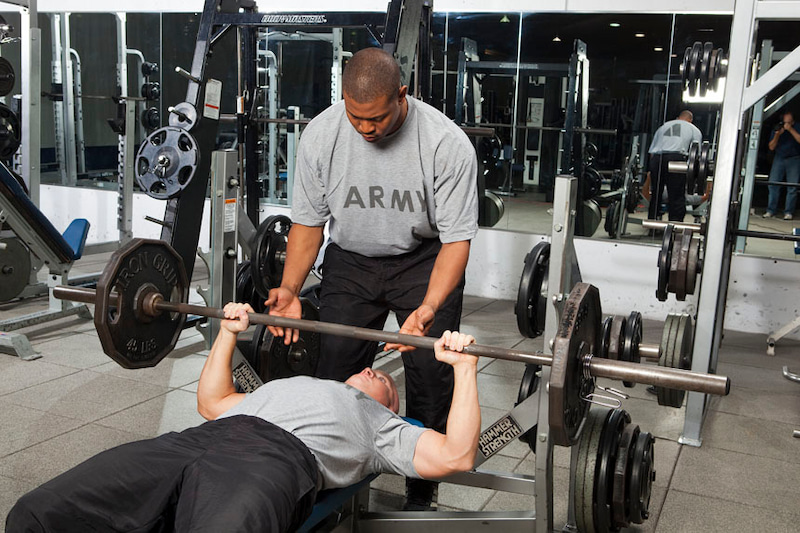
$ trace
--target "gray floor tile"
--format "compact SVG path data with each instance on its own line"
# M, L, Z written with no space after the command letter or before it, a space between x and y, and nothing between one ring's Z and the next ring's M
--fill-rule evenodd
M155 367L138 369L127 369L123 368L113 361L92 369L94 371L121 378L172 388L180 388L198 380L206 360L205 356L195 355L191 348L175 349Z
M73 374L5 396L6 401L59 415L90 422L109 415L126 408L167 392L164 387L114 377L86 370Z
M632 423L638 424L643 431L647 431L659 438L677 441L683 430L685 409L678 409L658 405L654 395L652 400L633 398L622 401L622 407L630 414ZM637 388L643 387L639 384Z
M788 509L797 509L798 495L798 480L800 480L800 464L722 450L709 447L696 448L684 447L681 452L672 481L671 488L690 493L724 499L730 501L780 511Z
M772 533L792 533L797 531L797 525L800 520L800 513L792 513L791 508L783 510L775 510L755 507L745 502L734 502L709 496L700 496L674 489L669 492L658 520L657 533L694 533L700 531L707 533L756 532L768 531ZM793 510L797 510L796 499Z
M496 491L482 488L470 487L441 483L439 489L438 501L441 506L448 507L459 510L472 511L477 511L482 509Z
M0 476L0 520L5 524L5 518L15 503L21 496L37 487L37 483L30 481L10 478L4 476Z
M525 371L525 365L518 362L496 359L481 370L481 372L488 374L516 379L520 382Z
M96 424L134 433L143 437L153 437L171 431L179 431L202 424L205 420L197 411L197 405L196 394L181 390L175 390L163 395L161 395L97 421Z
M40 352L45 360L49 363L80 369L86 369L96 367L107 363L110 359L104 353L98 337L94 334L75 334L47 341L36 345L36 349Z
M404 495L385 492L374 487L374 481L370 491L369 504L369 510L375 512L395 511L402 509L404 502Z
M511 378L480 373L478 376L478 391L481 404L490 407L507 411L512 408L518 396L519 382L519 378Z
M719 364L725 363L729 363L779 371L785 365L791 366L798 365L798 356L800 353L800 348L784 349L776 349L776 355L772 356L766 355L766 343L764 342L763 346L756 348L724 343L720 351L719 360Z
M731 390L728 396L716 399L710 403L710 409L732 414L742 415L750 418L770 420L800 426L800 396L793 392L776 391L771 388L757 390L739 387L732 384ZM786 379L781 376L776 375L776 384Z
M72 430L85 424L79 420L65 417L17 405L0 400L0 426L3 430L0 434L0 457L5 456Z
M0 354L0 373L2 377L0 381L0 396L9 394L78 372L76 369L48 363L42 359L31 361L24 361L12 356Z
M486 306L491 304L494 300L492 299L468 295L464 295L463 300L462 307L464 311L473 311L485 308ZM464 315L469 314L465 312Z
M712 410L708 413L702 434L703 446L797 463L800 463L800 452L798 452L798 440L792 437L792 431L798 427L790 424L738 415L734 415Z
M137 435L113 429L90 424L0 459L0 475L41 484L100 452L115 446L138 439Z
M782 377L780 369L765 368L728 363L723 362L719 362L717 368L717 373L728 377L731 381L731 389L754 389L753 393L763 390L768 390L800 396L800 384L791 381ZM800 362L800 357L795 359Z
M180 388L180 390L184 390L188 392L197 393L198 383L199 385L199 380L188 384Z

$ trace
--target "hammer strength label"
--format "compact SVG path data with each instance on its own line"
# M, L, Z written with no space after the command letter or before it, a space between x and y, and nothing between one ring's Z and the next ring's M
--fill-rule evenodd
M265 24L274 25L300 25L323 24L327 24L327 19L325 15L315 14L267 14L262 17L261 23Z
M521 428L511 416L509 415L501 419L481 433L478 444L479 450L486 459L504 447L522 433Z

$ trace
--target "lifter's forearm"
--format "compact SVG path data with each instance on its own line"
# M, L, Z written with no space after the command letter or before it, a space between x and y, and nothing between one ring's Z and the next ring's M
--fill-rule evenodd
M197 395L198 411L204 418L211 420L216 418L225 411L240 401L237 397L233 383L231 368L232 355L236 344L237 336L226 329L221 328L205 362L198 385Z
M477 363L458 363L453 367L454 373L454 389L452 402L448 417L444 442L442 449L443 455L451 464L453 471L465 471L473 468L480 430L481 418L477 387Z
M285 288L298 295L318 255L323 239L323 227L311 227L293 223L289 233L286 256L281 287Z
M470 241L458 241L456 242L443 244L438 254L430 277L426 294L422 303L429 305L433 308L434 312L438 311L445 300L460 282L464 275L469 256Z
M779 138L784 130L782 129L776 132L771 139L768 144L768 147L770 151L774 151L776 149L778 142Z

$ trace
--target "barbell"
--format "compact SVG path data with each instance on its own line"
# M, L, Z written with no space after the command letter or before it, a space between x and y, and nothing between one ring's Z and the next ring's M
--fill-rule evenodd
M56 298L95 304L94 322L105 353L125 368L154 367L173 349L182 330L186 314L225 319L223 309L188 304L188 281L182 259L169 244L159 240L133 239L113 253L98 281L96 290L69 286L55 286L53 293ZM630 362L607 360L592 356L598 346L601 319L599 293L595 286L578 282L565 302L551 355L473 344L463 350L473 355L552 367L550 384L550 418L554 442L566 446L576 443L581 422L588 411L589 397L594 391L594 378L600 377L717 395L727 395L730 389L730 380L723 376L696 373L670 368L649 367ZM322 322L251 313L249 317L251 323L288 328L365 340L400 344L433 350L436 338Z

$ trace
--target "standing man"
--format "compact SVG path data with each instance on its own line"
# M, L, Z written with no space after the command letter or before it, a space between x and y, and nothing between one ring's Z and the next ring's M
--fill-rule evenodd
M459 329L465 272L471 241L478 228L477 161L473 146L463 132L449 118L429 105L407 96L407 86L401 86L399 69L393 57L379 48L359 50L347 63L343 76L343 101L331 106L307 125L298 148L292 209L292 220L281 287L269 291L270 314L298 318L302 314L298 295L323 242L323 226L329 221L330 241L324 257L320 317L322 321L381 329L390 311L396 312L402 333L439 336L446 330ZM389 345L402 351L406 382L406 416L420 420L427 428L444 431L453 389L453 368L436 360L430 350L415 350L411 347ZM373 362L377 343L323 335L317 377L344 380ZM430 509L437 485L428 481L407 479L406 510ZM285 337L287 344L299 337L296 330L271 327L272 334Z
M769 176L769 182L781 182L784 178L786 182L797 184L800 180L800 134L794 127L795 123L792 112L785 112L781 119L769 142L769 150L775 153ZM772 218L777 211L782 187L770 184L769 189L767 210L762 217L766 218ZM787 187L786 200L784 215L784 220L792 220L796 204L797 187Z
M677 119L666 122L655 132L649 151L650 157L648 169L650 184L650 190L649 219L661 219L660 206L664 187L666 186L668 198L668 217L670 221L678 221L682 222L686 213L686 173L670 173L667 168L670 161L686 160L690 145L694 142L701 143L702 135L699 129L692 124L693 118L692 111L684 110L680 114Z

